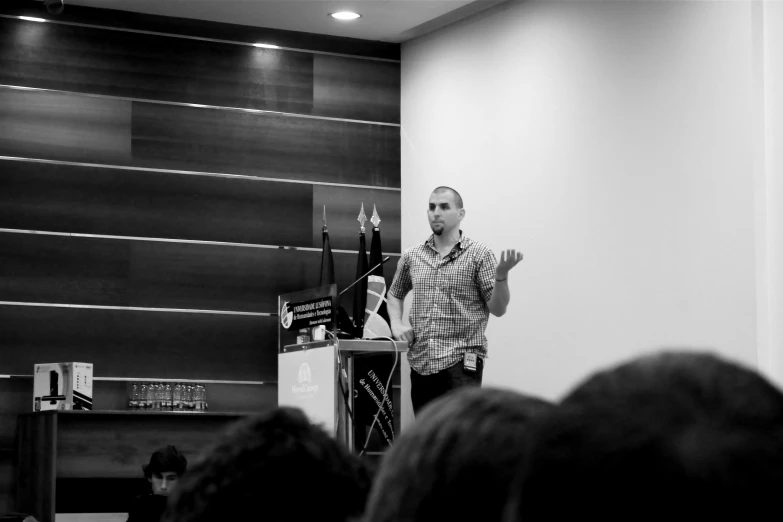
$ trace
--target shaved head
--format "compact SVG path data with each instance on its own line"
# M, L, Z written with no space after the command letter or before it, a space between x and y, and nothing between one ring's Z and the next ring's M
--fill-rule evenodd
M434 189L433 194L449 193L453 196L453 201L457 209L461 209L465 207L463 207L463 201L461 195L454 189L450 187L446 186L440 186Z

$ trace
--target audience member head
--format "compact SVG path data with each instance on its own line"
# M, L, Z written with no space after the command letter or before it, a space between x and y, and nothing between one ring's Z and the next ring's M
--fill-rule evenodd
M339 522L356 519L361 516L370 487L370 479L360 460L321 428L311 424L299 409L281 407L246 419L231 427L224 435L189 471L170 500L165 520L180 522L220 522L236 520L291 521L313 520L329 522Z
M160 449L153 453L148 464L142 466L145 477L150 484L154 495L168 496L174 489L180 477L187 470L187 460L172 444Z
M528 454L528 426L531 419L549 410L551 406L544 401L524 396L509 390L471 387L458 390L432 402L423 409L410 429L399 436L384 458L376 477L365 518L367 522L475 520L488 521L499 520L516 470Z
M535 425L532 453L517 479L507 511L506 522L556 520L574 517L607 521L644 520L725 519L737 516L751 521L755 515L777 507L777 492L783 490L783 394L755 372L705 353L664 353L637 359L607 371L598 372L570 393L553 413Z

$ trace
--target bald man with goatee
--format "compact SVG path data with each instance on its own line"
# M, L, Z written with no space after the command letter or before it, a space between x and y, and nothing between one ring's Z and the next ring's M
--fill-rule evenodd
M392 333L395 339L409 342L408 358L411 368L411 400L416 413L427 403L451 390L464 386L480 386L487 352L486 328L490 314L500 317L505 314L510 298L508 279L510 270L522 260L522 254L512 250L503 251L499 262L487 246L464 235L459 226L465 216L462 197L454 188L442 186L435 189L429 199L428 217L432 234L427 240L403 253L387 297ZM412 290L413 296L409 327L402 322L403 299Z

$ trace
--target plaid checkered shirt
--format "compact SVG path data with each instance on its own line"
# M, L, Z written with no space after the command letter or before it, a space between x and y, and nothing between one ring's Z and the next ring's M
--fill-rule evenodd
M495 286L496 257L488 247L461 234L460 240L447 256L443 257L437 252L432 235L423 243L404 251L388 294L402 300L409 291L413 290L413 301L409 319L415 334L415 341L408 354L410 365L420 375L434 374L461 361L467 347L479 347L475 350L478 355L487 357L487 342L485 331L489 317L488 305Z

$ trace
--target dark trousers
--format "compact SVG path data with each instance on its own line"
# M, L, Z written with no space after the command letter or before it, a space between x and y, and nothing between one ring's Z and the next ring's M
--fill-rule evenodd
M466 386L481 386L484 366L483 358L479 357L477 363L477 370L473 372L465 370L462 360L450 367L431 375L422 375L411 369L410 377L411 381L411 397L414 413L417 414L429 402L455 389Z

